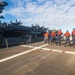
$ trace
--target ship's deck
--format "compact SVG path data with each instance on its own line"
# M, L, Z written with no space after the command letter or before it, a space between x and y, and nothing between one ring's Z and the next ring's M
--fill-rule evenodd
M54 43L53 45L48 44L44 44L44 42L37 42L39 43L34 43L25 45L21 45L13 47L8 48L0 49L0 75L75 75L75 48L67 46L68 47L64 47L64 45L58 46L57 47Z

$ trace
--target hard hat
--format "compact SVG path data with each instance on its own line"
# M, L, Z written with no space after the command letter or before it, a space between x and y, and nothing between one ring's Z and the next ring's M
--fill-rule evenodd
M60 28L59 30L61 30Z
M75 30L75 28L72 29Z
M65 31L68 32L68 30Z

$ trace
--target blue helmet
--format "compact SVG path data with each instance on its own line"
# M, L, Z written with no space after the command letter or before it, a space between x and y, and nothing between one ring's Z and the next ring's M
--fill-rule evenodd
M72 29L75 30L75 28Z
M61 30L60 28L59 30Z
M68 32L68 30L65 31Z

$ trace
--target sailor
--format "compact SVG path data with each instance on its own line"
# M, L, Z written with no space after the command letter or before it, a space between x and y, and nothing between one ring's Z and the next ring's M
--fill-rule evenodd
M57 36L56 41L56 45L61 45L61 35L63 34L60 28L57 32L57 34L56 38Z
M71 34L72 35L73 45L75 48L75 28L74 28Z
M52 30L51 35L51 45L54 41L55 43L55 38L56 34L54 30Z
M68 30L67 30L64 35L66 39L65 40L65 46L67 46L67 42L70 47L70 34Z
M49 32L47 30L44 35L44 39L46 45L47 42L49 45Z

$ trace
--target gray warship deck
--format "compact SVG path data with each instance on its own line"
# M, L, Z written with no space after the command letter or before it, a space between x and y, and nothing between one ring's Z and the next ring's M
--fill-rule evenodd
M64 47L64 45L58 46L57 47L54 43L53 45L48 44L44 44L44 42L39 42L37 43L29 44L25 45L21 45L13 47L8 48L0 49L0 75L75 75L75 48L67 46L68 47Z

